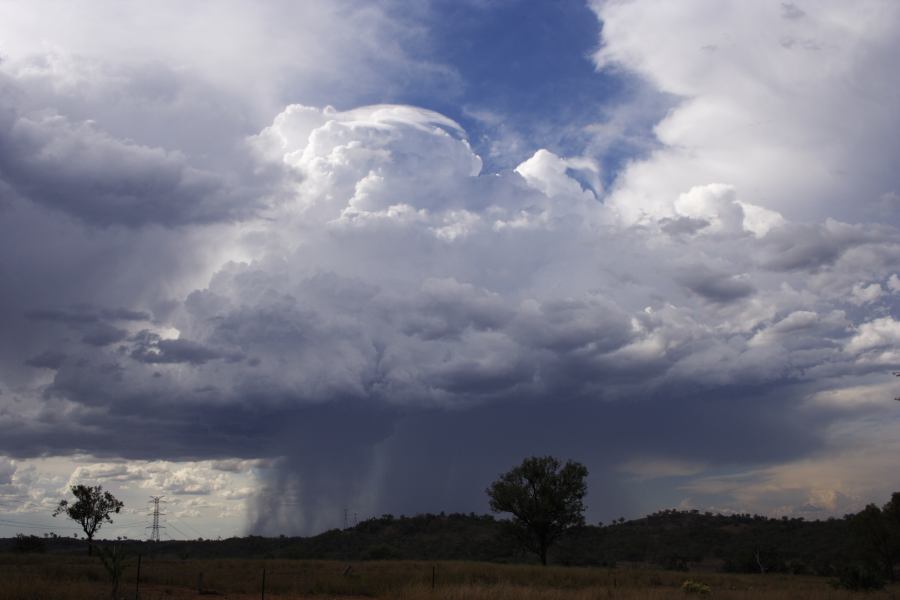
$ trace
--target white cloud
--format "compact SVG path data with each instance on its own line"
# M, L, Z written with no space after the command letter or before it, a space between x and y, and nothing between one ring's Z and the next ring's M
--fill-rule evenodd
M457 85L456 76L447 69L413 57L407 47L415 47L422 32L410 19L416 10L392 10L390 5L343 2L275 2L264 6L248 0L229 0L224 3L203 0L187 8L175 1L154 2L95 0L74 6L61 0L40 0L25 8L18 1L0 2L0 52L14 60L25 60L38 56L81 56L100 61L130 65L172 65L176 71L210 83L220 96L241 98L246 112L233 114L232 120L268 118L290 98L306 95L309 100L343 102L349 96L397 83L398 75L449 90ZM176 103L191 100L178 97L169 100ZM325 92L329 98L313 96Z
M887 283L888 289L893 293L900 293L900 278L896 273L889 276Z
M585 197L590 200L596 199L596 194L601 191L598 180L598 166L588 159L563 159L546 150L540 149L533 156L516 167L515 171L524 177L529 184L538 189L547 196L569 196L573 198ZM580 183L571 177L568 173L572 169L586 171L590 176L592 186L589 190L583 189Z
M614 1L592 3L603 23L603 45L594 57L599 67L625 68L639 73L663 91L681 96L682 101L655 129L663 148L629 166L614 186L610 201L627 223L666 215L679 195L696 186L719 182L734 186L742 200L783 214L792 220L818 220L826 216L851 219L877 207L884 192L897 188L897 175L892 163L900 147L891 132L900 126L900 115L883 99L897 97L900 83L893 75L893 58L898 53L897 4L877 0L849 5L842 2L821 2L808 7L803 18L784 18L780 2L721 2L694 0L674 4L656 1L624 2Z
M851 301L853 304L860 305L876 302L882 297L884 291L878 281L870 284L860 283L855 284L851 291Z
M900 322L890 317L882 317L859 325L855 334L847 343L846 350L852 353L858 353L875 349L885 349L896 353L900 347Z

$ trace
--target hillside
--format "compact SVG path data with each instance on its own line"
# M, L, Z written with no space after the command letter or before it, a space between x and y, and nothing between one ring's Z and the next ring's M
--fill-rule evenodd
M739 572L786 572L831 575L854 555L849 518L812 521L797 519L774 519L751 515L719 515L689 511L668 510L630 521L620 521L604 526L586 526L570 533L550 553L553 564L609 566L627 563L671 569L716 570ZM255 536L222 540L167 541L161 542L123 541L129 553L186 558L270 558L325 559L351 561L396 559L413 560L469 560L508 563L532 563L535 558L521 551L507 530L506 521L474 514L425 514L412 517L381 516L345 530L331 530L315 536L267 538ZM31 551L82 552L84 542L67 539L31 538ZM16 540L3 540L0 550L14 551Z

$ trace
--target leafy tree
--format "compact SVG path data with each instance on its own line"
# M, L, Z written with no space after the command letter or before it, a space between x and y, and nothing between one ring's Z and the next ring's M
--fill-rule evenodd
M512 523L513 531L526 549L537 554L542 564L546 566L548 550L559 537L574 527L584 525L584 508L583 499L587 492L586 479L588 472L586 467L578 462L568 461L563 465L553 456L527 458L518 466L504 474L487 489L492 511L511 513L514 518Z
M893 580L893 566L898 556L898 543L895 526L892 520L895 504L893 499L885 507L884 512L872 503L868 505L858 513L852 517L852 528L862 552L863 558L870 564L880 570L884 577Z
M120 512L124 504L107 491L103 491L102 486L87 486L78 484L71 486L71 491L77 500L72 503L65 499L61 500L59 504L53 513L54 517L64 514L78 523L83 529L88 540L88 553L92 555L93 539L94 535L101 527L104 521L112 523L111 514Z
M893 570L893 566L900 557L900 492L894 492L889 502L885 504L882 510L882 515L888 535L888 544L891 563L891 567L886 574L891 581L896 580Z

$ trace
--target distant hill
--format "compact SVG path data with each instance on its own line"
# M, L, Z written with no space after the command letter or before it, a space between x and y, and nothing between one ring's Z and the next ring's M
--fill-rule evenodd
M800 519L775 519L752 515L721 515L691 511L666 510L636 520L616 522L605 526L586 526L570 533L551 551L551 562L558 564L611 566L633 564L671 569L718 570L741 572L785 572L833 575L852 553L849 518L811 521ZM472 514L425 514L412 517L381 516L344 530L331 530L315 536L266 538L255 536L219 540L165 541L159 543L125 540L128 553L189 558L283 558L349 560L467 560L510 563L534 562L534 557L520 550L503 520ZM65 538L29 538L0 540L0 551L15 551L17 544L25 551L82 552L84 542Z
M776 519L753 515L720 515L695 511L666 510L638 519L616 523L603 527L584 527L562 542L555 555L556 562L583 565L638 563L670 569L704 569L740 572L784 572L832 575L852 553L849 518L820 521L784 518Z

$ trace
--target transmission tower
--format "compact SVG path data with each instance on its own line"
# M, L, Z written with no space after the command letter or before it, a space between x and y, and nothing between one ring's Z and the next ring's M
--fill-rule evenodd
M160 517L166 514L160 512L160 503L165 503L164 496L151 496L151 500L147 501L154 506L150 515L152 517L152 524L146 528L151 529L151 535L150 540L158 542L159 540L160 529L165 529L165 526L161 527L159 523Z

